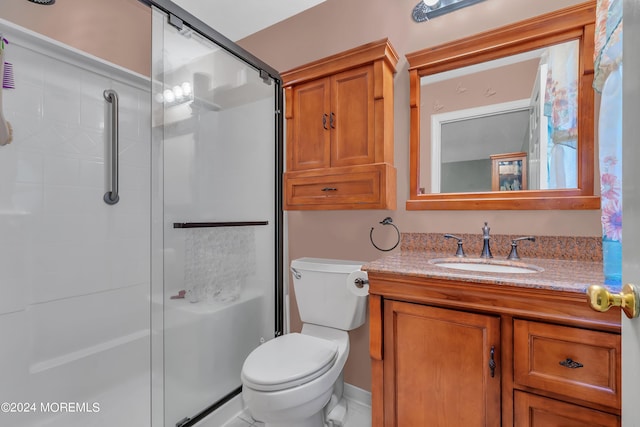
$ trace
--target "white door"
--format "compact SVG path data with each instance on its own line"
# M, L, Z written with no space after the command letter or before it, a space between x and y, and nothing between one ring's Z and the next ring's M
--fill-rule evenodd
M637 164L640 158L640 79L637 75L640 71L640 51L636 42L640 39L640 0L624 0L623 18L624 22L623 50L624 62L623 87L623 283L633 283L640 286L640 189L637 185L640 181L640 171ZM640 426L640 407L639 403L640 391L640 319L631 320L622 314L622 423L624 427Z

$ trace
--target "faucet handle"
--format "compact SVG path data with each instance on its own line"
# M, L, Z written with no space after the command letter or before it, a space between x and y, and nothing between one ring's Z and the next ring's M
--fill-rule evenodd
M527 237L523 237L517 238L512 240L511 245L511 251L507 258L509 260L519 260L520 258L517 252L517 243L520 241L526 240L530 241L535 242L535 237L533 236L525 236Z
M485 238L489 238L490 228L488 225L488 222L485 221L484 224L483 228L482 226L483 236Z
M450 234L445 234L444 237L448 239L448 238L452 238L457 240L457 250L455 256L458 257L463 258L461 257L466 257L463 250L463 239L454 235Z

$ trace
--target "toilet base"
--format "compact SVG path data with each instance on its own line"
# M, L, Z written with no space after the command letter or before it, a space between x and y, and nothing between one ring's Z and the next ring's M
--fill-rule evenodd
M346 421L348 410L348 405L346 399L342 398L333 408L331 411L326 414L325 419L326 417L325 426L328 427L344 427Z
M288 422L264 423L264 427L325 427L324 416L323 410L308 418L300 420L300 419L294 421Z
M344 427L346 421L348 410L348 403L343 397L341 400L332 406L332 410L328 412L326 411L327 407L323 408L323 410L305 419L287 422L264 423L264 427Z

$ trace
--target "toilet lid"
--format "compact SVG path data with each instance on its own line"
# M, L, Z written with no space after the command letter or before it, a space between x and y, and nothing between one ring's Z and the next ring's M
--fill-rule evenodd
M338 346L335 342L324 339L298 333L290 333L271 340L256 348L245 360L242 371L242 380L244 384L256 390L265 391L281 390L306 383L320 376L330 369L337 357Z

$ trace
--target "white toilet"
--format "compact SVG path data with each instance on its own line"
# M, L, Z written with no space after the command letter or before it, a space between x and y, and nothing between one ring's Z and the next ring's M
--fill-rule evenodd
M258 347L247 357L242 368L243 398L253 418L265 423L265 427L342 427L348 408L343 397L343 368L349 352L349 337L347 331L357 328L365 322L367 305L367 293L352 288L354 275L363 275L367 273L353 273L360 270L363 262L313 258L300 258L291 262L296 298L303 326L301 333L291 333L273 339Z

